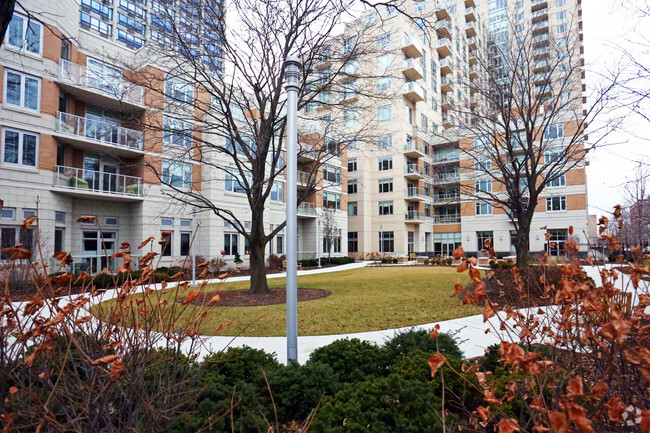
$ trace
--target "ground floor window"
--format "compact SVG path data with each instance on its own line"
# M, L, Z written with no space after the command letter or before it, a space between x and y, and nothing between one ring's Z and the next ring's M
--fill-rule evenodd
M35 241L34 230L30 228L26 231L22 231L19 227L15 226L16 227L0 227L0 247L3 249L12 247L19 243L23 245L23 247L29 249L34 255L35 245ZM7 260L11 257L7 253L1 252L0 255L0 259Z
M238 251L238 233L224 233L224 247L225 255L235 255Z
M284 235L277 235L276 238L276 252L279 256L280 255L284 254Z
M190 254L191 236L191 232L181 232L180 235L180 255L183 256L187 256Z
M326 237L323 238L323 253L341 253L341 235L336 235L329 239Z
M415 236L415 232L411 231L408 231L408 253L409 255L413 253L414 253Z
M548 254L552 256L558 256L562 255L564 251L564 247L566 240L568 240L568 229L549 229L548 232L551 235L547 242L546 247Z
M64 251L64 235L65 229L63 228L55 228L54 237L54 252L57 252Z
M348 252L358 252L358 232L348 232Z
M379 231L379 249L381 253L390 253L394 252L394 231Z
M484 249L490 249L493 245L493 237L494 239L493 231L476 231L477 239L477 251L480 251Z
M161 247L161 255L164 257L168 257L172 256L172 232L167 231L163 233Z
M436 254L451 256L452 252L457 248L461 246L461 233L434 233L434 253Z

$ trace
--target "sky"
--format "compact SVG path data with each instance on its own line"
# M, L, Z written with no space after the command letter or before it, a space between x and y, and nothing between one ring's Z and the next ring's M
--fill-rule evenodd
M641 19L641 14L631 8L622 7L621 0L583 0L583 18L586 73L588 90L598 84L599 75L614 69L625 68L628 63L621 50L626 49L638 60L650 66L650 43L646 45L636 43L644 37L650 39L649 18ZM650 164L650 123L636 116L626 114L622 130L607 135L603 141L603 145L591 153L589 157L590 164L587 170L590 213L600 215L611 211L615 204L624 204L624 184L632 178L640 160ZM636 4L644 6L646 0L637 0ZM590 135L590 140L598 138ZM650 80L645 87L650 86ZM646 4L646 11L650 9Z

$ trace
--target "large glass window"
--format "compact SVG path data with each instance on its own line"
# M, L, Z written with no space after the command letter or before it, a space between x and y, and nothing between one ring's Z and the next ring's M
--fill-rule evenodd
M387 105L378 108L378 115L377 119L378 123L382 124L383 123L387 123L392 121L392 105Z
M276 183L275 181L271 190L270 197L272 201L277 201L281 202L284 201L284 183L282 182L277 181Z
M193 128L191 123L183 121L166 116L163 116L163 142L191 148L192 144Z
M108 37L112 36L112 25L102 20L81 11L79 13L79 23L84 27L89 28L98 32L102 35Z
M553 197L546 197L546 210L550 212L557 211L566 211L567 209L566 196L557 196Z
M7 29L7 45L38 55L42 55L42 47L43 25L33 18L29 18L18 13L14 13Z
M162 181L164 184L183 189L190 189L192 185L192 168L191 164L174 161L163 160L162 165Z
M353 172L357 171L357 158L352 158L348 159L348 172Z
M224 233L224 247L225 255L235 255L235 253L238 253L238 233Z
M392 148L392 134L386 134L378 137L378 147L380 150L384 150Z
M333 184L340 184L341 180L341 168L333 166L328 164L324 164L323 169L323 178L324 180Z
M388 32L380 35L376 37L376 44L377 48L381 48L386 46L390 44L391 40L391 34L392 33Z
M378 78L377 85L377 90L380 92L386 91L391 89L391 77L380 77L382 78Z
M393 215L394 208L393 205L393 201L381 201L378 203L379 207L379 215Z
M393 192L393 179L391 178L389 179L382 179L378 180L378 187L379 193L386 193Z
M358 252L358 232L348 232L348 252Z
M492 180L490 179L483 179L479 180L475 180L475 193L491 193L492 191Z
M390 231L379 231L379 247L380 253L390 253L394 252L394 232Z
M550 125L545 129L544 134L544 138L547 140L564 137L564 124L562 123L558 123L556 124Z
M493 238L494 236L493 231L476 231L477 239L477 251L480 251L484 249L490 249L493 245Z
M392 156L385 156L387 157L382 157L378 159L379 170L381 171L392 170L393 166L393 163Z
M490 215L493 213L493 209L492 204L484 202L476 202L476 215Z
M357 179L349 179L348 181L348 185L347 190L348 194L355 194L357 193L358 183Z
M355 201L351 202L348 202L348 216L354 216L358 215L358 203Z
M163 235L161 241L161 255L164 257L168 257L172 256L172 238L173 233L169 231L167 231L162 233Z
M181 232L180 235L180 255L183 256L187 256L190 254L191 234L190 232Z
M2 159L3 163L35 168L37 166L38 146L38 135L24 131L6 128L3 128L2 143Z
M392 59L392 55L389 53L383 55L377 56L376 61L377 69L381 69L384 70L391 66Z
M41 79L33 76L6 69L5 72L5 80L4 89L5 87L4 99L5 103L15 106L32 110L38 111L40 107L40 97Z
M177 77L167 74L165 81L165 97L177 102L190 103L194 100L194 89L193 84Z
M323 206L324 208L340 210L341 208L341 196L340 194L324 191L323 194Z

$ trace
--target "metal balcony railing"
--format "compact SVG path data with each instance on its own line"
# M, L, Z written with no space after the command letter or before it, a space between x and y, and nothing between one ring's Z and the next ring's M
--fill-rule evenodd
M438 194L433 196L433 203L436 204L443 204L458 201L460 200L460 194Z
M405 192L407 198L429 199L430 198L426 193L426 192L423 188L413 187L407 187Z
M57 132L72 135L86 139L98 141L130 149L142 150L143 146L143 132L123 127L110 122L96 120L67 113L59 112L57 114L56 128Z
M432 177L432 181L435 183L441 183L456 182L460 181L460 174L458 173L440 173L433 176Z
M114 194L138 197L142 197L142 179L138 177L124 175L100 171L87 170L82 168L55 165L55 169L53 186L86 192L91 192L107 194Z
M437 224L456 224L461 222L461 215L459 214L449 214L447 215L436 215L434 219L434 223Z
M97 90L109 96L122 101L127 101L134 104L140 105L144 105L144 88L135 84L127 82L123 78L112 71L95 71L63 59L59 59L59 77L78 86L87 87Z
M419 153L426 155L426 149L423 143L418 143L414 141L407 141L404 147L404 153L418 152Z
M314 204L312 203L302 203L298 205L297 212L298 215L311 216L316 216L316 209Z
M421 176L425 176L425 172L424 167L420 166L416 164L408 164L406 168L407 175L408 174L417 174Z
M418 211L407 211L405 214L405 220L408 221L415 221L422 222L426 221L427 216L424 212Z

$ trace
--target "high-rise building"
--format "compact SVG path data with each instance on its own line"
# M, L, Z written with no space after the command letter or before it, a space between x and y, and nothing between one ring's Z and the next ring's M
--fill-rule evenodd
M248 230L252 221L245 193L235 177L215 168L220 164L205 165L195 158L200 131L193 124L183 125L166 111L174 104L191 103L200 96L196 87L173 76L165 76L165 64L153 64L146 50L148 43L162 43L170 50L183 50L197 41L201 48L195 52L214 74L223 72L217 27L224 24L220 0L113 0L26 1L20 4L30 12L31 18L16 10L0 50L3 93L0 108L1 159L0 164L0 199L4 200L0 217L0 242L2 249L18 243L35 248L35 230L20 231L21 222L38 211L40 244L46 258L56 251L69 251L75 260L72 270L94 272L120 265L108 257L127 241L132 247L134 257L142 253L136 247L151 235L158 241L165 232L167 241L161 245L155 242L147 246L160 254L160 265L179 264L189 253L194 228L192 207L169 198L173 188L202 191L212 202L227 205ZM302 204L299 213L299 258L315 258L322 236L317 230L323 207L342 208L340 183L345 181L345 151L332 157L326 170L333 181ZM246 261L249 250L244 236L211 212L199 212L195 221L200 227L195 241L196 253L210 260L225 251L225 260L231 263L236 252ZM266 234L285 221L285 188L283 175L272 188L264 216ZM340 238L347 236L345 213L338 210L337 238L333 243L334 255L346 254ZM136 84L142 70L165 77L158 91ZM287 249L282 231L268 245L268 254L283 254ZM144 128L148 116L160 119L160 131ZM252 116L234 102L234 109L243 117ZM96 216L95 221L77 222L79 216ZM212 23L197 16L216 16ZM174 157L178 152L190 155L183 159ZM172 38L172 19L178 32ZM317 173L316 181L322 184L322 172ZM222 165L233 164L232 160L224 159Z
M389 7L378 14L374 9L347 26L341 37L331 43L341 53L354 43L374 49L361 51L354 59L343 58L346 62L343 71L353 65L354 89L360 89L358 98L348 99L344 88L338 99L330 97L331 90L325 90L326 97L304 111L306 116L338 122L345 135L364 137L348 144L348 248L350 253L384 253L404 257L413 254L448 254L461 245L470 253L477 253L489 238L500 255L514 254L514 226L508 214L475 195L493 186L489 176L480 176L485 169L477 163L476 153L482 138L464 126L472 123L471 110L461 108L476 105L476 95L469 80L479 79L481 67L499 68L503 63L503 51L493 46L508 40L508 31L532 31L536 57L549 51L544 41L551 38L561 44L567 34L580 35L577 57L581 52L581 0L524 0L515 2L503 0L432 1L405 2L407 15ZM585 163L580 163L548 185L539 204L532 224L530 250L560 254L571 227L580 238L587 225ZM550 124L548 133L561 140L564 130L573 130L576 122ZM337 66L328 60L315 68L318 73ZM582 84L579 78L572 91L582 100Z

